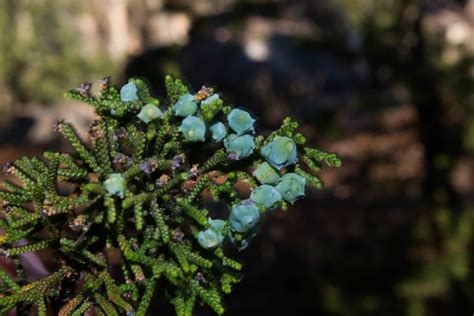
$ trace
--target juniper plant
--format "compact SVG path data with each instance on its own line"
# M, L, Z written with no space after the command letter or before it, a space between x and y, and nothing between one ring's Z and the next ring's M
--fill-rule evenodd
M0 254L16 268L16 276L0 268L0 314L15 308L21 314L35 306L38 315L45 315L48 307L61 315L80 315L93 309L99 315L145 315L153 298L162 298L173 304L177 315L192 315L195 305L207 305L217 314L224 314L223 294L231 293L233 286L241 280L241 263L229 256L233 248L244 249L255 234L263 214L276 208L283 208L304 196L307 184L321 189L323 183L314 173L319 172L323 164L339 167L342 163L336 155L305 146L305 136L295 132L299 124L287 117L280 128L268 136L254 135L254 119L247 111L228 107L214 90L204 87L194 94L179 80L166 76L167 98L163 105L151 95L145 83L138 79L132 79L119 90L111 86L109 77L101 80L99 95L91 95L91 83L66 93L67 98L88 103L95 107L98 117L90 127L90 146L82 142L72 126L62 121L55 123L54 130L62 134L74 150L69 153L45 152L42 159L25 157L5 166L5 172L21 179L21 185L5 180L0 197L3 202L3 212L0 218ZM39 251L47 248L53 251L57 272L28 283L20 258L27 253ZM210 217L208 209L212 199L219 202L222 218ZM239 182L246 183L251 190L246 199L236 187ZM120 253L120 263L112 262L110 253Z

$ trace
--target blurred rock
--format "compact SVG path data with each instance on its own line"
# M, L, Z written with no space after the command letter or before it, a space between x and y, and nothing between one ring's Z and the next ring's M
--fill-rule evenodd
M63 119L73 124L82 139L87 140L88 127L95 115L93 107L85 104L71 101L49 106L35 104L31 104L24 106L16 107L12 114L12 119L10 123L0 128L0 142L13 142L18 145L21 144L30 144L36 146L48 144L57 139L57 134L53 132L53 125L55 121Z

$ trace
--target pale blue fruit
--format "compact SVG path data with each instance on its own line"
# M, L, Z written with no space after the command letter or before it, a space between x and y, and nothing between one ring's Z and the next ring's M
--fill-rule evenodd
M197 110L197 104L194 96L190 94L185 94L180 97L174 106L174 111L176 116L186 117L194 114Z
M126 181L124 177L119 173L113 173L109 175L109 177L104 181L104 185L105 189L109 195L116 195L122 198L124 197L124 193L126 188Z
M135 84L133 82L129 82L123 86L122 87L120 91L120 97L122 102L126 102L139 100L138 99L137 92L137 88Z
M217 247L220 243L219 236L213 229L207 229L198 233L198 242L203 248L208 249Z
M219 100L219 94L213 94L213 95L209 97L202 101L201 102L201 107L204 107L212 105L212 104L218 100Z
M239 136L235 134L230 134L224 141L224 145L228 154L235 154L236 158L240 159L248 157L254 152L255 145L253 137L251 135L247 135Z
M280 178L279 174L278 173L275 169L271 167L269 163L265 162L263 162L254 170L253 175L257 178L260 183L265 184L274 184L278 182Z
M210 127L210 130L212 134L212 139L217 142L221 141L226 135L227 134L225 126L222 122L218 122L216 123Z
M273 141L268 144L261 149L261 153L267 160L271 165L279 170L287 166L295 163L297 159L297 150L295 142L290 138L286 137L276 136Z
M182 122L179 128L186 140L193 142L197 142L204 141L205 139L206 126L204 122L200 118L192 116L187 116Z
M162 116L162 111L156 106L152 104L146 104L141 110L137 116L140 120L146 123L150 123L149 122L158 118Z
M281 179L276 188L284 199L289 202L292 203L305 195L306 178L295 173L286 173Z
M253 204L240 204L233 207L231 213L229 220L232 228L235 231L241 233L247 232L258 224L260 218L260 214L258 208Z
M227 115L229 125L236 133L237 135L241 135L254 129L254 123L255 121L248 112L238 109L234 109Z
M250 199L258 205L260 205L266 208L271 209L275 207L282 199L281 193L272 186L268 185L261 185L253 190L250 195Z

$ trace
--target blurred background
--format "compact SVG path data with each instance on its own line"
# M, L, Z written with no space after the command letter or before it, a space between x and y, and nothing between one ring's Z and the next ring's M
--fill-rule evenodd
M308 135L312 145L341 154L345 163L343 168L325 171L321 176L327 185L323 191L312 191L288 213L276 212L267 217L258 236L241 256L245 263L245 280L227 300L229 315L473 315L474 309L474 0L294 0L262 1L238 0L82 0L1 0L0 8L0 163L9 162L25 154L36 155L47 149L63 149L64 144L52 132L52 122L61 118L74 122L84 133L93 117L92 108L63 100L63 93L85 81L93 81L111 74L116 85L123 84L129 76L138 76L150 82L156 94L163 95L164 74L179 76L197 90L204 84L216 87L227 102L249 109L256 115L262 131L277 128L284 117L290 115L302 122L301 130ZM161 316L170 311L157 309Z

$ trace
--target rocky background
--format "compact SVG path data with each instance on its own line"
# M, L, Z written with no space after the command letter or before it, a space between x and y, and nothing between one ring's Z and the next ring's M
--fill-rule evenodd
M474 310L474 0L432 0L277 0L273 1L229 0L82 0L2 0L0 7L0 163L11 161L25 154L35 155L46 149L68 149L52 132L52 122L63 117L85 132L93 116L91 109L84 105L63 101L61 94L85 81L93 81L111 74L116 84L122 84L129 75L145 78L159 95L163 93L163 74L180 76L197 90L203 84L216 87L228 101L254 112L262 130L275 128L287 114L297 118L314 145L339 153L346 163L342 168L324 172L325 190L312 193L288 213L275 212L264 222L261 233L241 256L246 262L244 281L228 299L228 315L471 315ZM168 315L173 311L157 300L154 308L157 314ZM202 310L199 315L210 315L210 311Z

